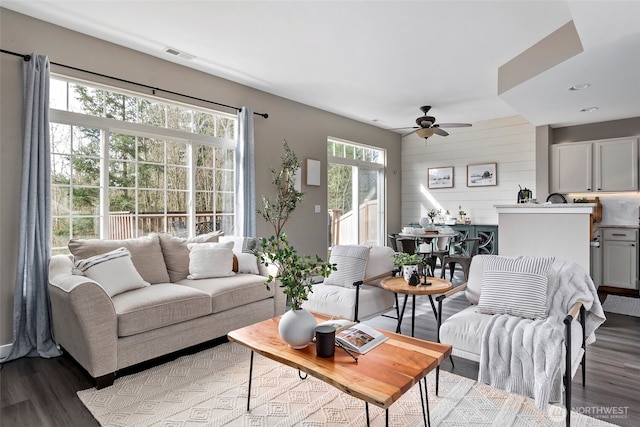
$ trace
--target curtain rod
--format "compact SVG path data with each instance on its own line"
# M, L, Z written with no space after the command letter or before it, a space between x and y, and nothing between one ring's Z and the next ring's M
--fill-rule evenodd
M186 98L204 102L240 111L241 108L216 102L205 99L192 96L173 91L168 90L132 81L95 72L50 61L51 64L54 65L93 75L110 79L125 83L131 84L150 89L154 95L158 91ZM22 57L24 61L31 61L31 55L18 53L10 51L4 49L0 49L1 53ZM268 113L262 113L254 112L253 114L260 116L264 118L268 118Z

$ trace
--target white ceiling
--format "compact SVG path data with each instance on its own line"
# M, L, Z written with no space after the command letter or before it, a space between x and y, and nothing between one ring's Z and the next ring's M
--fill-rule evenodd
M431 112L439 123L462 122L469 123L520 114L535 125L564 126L640 116L640 1L348 1L78 1L1 1L3 7L280 96L385 128L412 127L422 105L433 105ZM498 68L573 19L584 51L498 96ZM195 57L188 61L163 52L168 46ZM576 93L567 90L572 84L591 83L591 88ZM595 113L580 113L581 108L599 106Z

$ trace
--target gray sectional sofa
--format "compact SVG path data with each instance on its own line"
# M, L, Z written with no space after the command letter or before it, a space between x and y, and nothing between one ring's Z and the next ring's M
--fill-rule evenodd
M225 336L229 331L282 314L286 307L286 298L276 285L267 290L265 283L269 273L265 266L259 264L256 273L236 273L231 276L189 280L189 241L166 234L152 234L141 238L124 240L72 240L68 246L72 255L56 255L51 258L49 269L49 287L55 341L67 352L95 379L97 388L113 384L117 371L130 366L201 343ZM148 285L111 296L100 284L78 272L74 262L121 248L127 248L135 269ZM197 236L197 242L217 241L218 235ZM123 272L113 270L114 278Z

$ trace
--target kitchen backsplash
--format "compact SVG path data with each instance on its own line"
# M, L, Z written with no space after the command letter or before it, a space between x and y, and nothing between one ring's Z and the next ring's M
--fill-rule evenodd
M567 201L572 202L574 198L578 198L585 197L592 200L597 195L602 205L602 219L601 224L606 225L639 225L640 205L640 192L634 192L632 193L614 193L610 194L602 193L595 194L591 193L587 194L576 194L572 193L567 195Z

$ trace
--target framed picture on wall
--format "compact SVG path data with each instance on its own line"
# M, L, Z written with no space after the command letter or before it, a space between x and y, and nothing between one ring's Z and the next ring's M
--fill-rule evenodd
M438 168L428 168L428 188L432 189L437 188L453 188L453 167L440 167Z
M485 163L483 164L477 164L467 165L467 187L493 186L497 185L497 163Z

